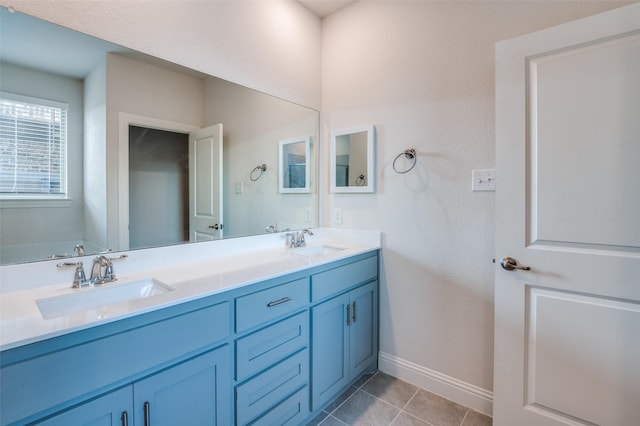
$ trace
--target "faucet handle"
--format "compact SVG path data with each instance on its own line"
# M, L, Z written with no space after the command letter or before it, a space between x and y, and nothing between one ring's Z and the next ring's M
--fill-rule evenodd
M75 267L74 277L73 279L72 288L79 288L87 284L86 275L83 266L83 262L64 262L56 264L57 268Z

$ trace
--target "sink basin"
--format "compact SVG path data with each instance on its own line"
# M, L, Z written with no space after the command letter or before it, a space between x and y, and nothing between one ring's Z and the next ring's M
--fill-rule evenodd
M88 288L78 290L71 294L40 299L35 301L44 319L50 319L70 314L75 312L79 312L102 308L118 303L151 297L155 295L165 293L174 289L152 278L123 283L106 284L101 287Z
M346 249L342 247L333 246L329 245L315 245L313 246L308 246L299 248L295 248L291 250L291 252L298 255L311 256L320 256L325 254L338 252Z

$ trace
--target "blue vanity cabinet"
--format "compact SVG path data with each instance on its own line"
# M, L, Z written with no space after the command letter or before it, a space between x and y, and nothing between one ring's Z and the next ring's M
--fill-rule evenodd
M84 403L76 407L36 424L43 426L133 426L216 425L230 425L230 380L227 373L230 368L230 355L228 344L222 347L189 360L125 387Z
M312 334L312 399L312 410L317 410L336 396L345 388L367 370L375 368L377 364L378 338L378 308L377 255L312 276L312 294L315 300L322 300L311 308Z
M232 304L219 297L201 299L73 333L3 352L0 358L0 422L1 426L36 423L46 419L48 425L91 424L108 424L109 418L117 422L122 411L128 411L128 425L145 424L137 419L148 400L155 420L152 425L181 423L160 423L160 418L167 415L171 421L174 413L193 411L192 402L197 401L208 407L214 406L216 421L211 422L207 416L204 424L228 424L232 414L231 387L232 358L229 339L232 333ZM114 395L120 395L120 389L128 389L129 399L127 406L134 404L133 411L120 404L109 404ZM134 403L134 396L145 398L140 405ZM195 411L199 417L203 411ZM67 418L76 419L68 423Z

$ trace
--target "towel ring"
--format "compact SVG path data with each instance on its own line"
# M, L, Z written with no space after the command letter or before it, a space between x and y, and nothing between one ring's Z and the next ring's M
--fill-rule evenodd
M365 176L364 174L360 174L356 179L355 183L356 183L357 186L365 186Z
M396 157L393 162L393 168L397 173L402 174L406 173L410 171L415 167L417 160L417 156L416 152L414 148L409 148L404 151L397 156ZM413 162L409 168L405 170L398 170L396 164L399 158L403 156L409 160L413 160Z
M250 180L254 182L258 180L267 169L267 168L266 164L256 166L251 172L250 175ZM259 170L259 174L256 176L255 172Z

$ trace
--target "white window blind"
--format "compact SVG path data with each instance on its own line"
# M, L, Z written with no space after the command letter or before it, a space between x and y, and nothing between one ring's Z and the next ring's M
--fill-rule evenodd
M0 93L0 197L7 198L14 196L31 196L28 198L38 198L52 196L66 196L67 188L66 178L67 174L67 105L60 103L4 93Z

